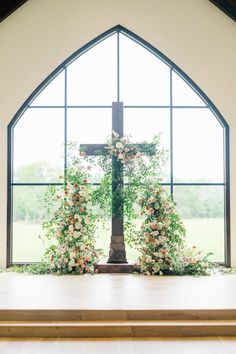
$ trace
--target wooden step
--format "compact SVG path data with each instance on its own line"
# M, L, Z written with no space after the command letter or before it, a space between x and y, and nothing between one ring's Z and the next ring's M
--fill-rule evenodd
M151 321L172 320L172 321L181 320L236 320L236 309L174 309L166 310L154 309L150 310L144 309L123 309L121 310L115 309L40 309L0 309L0 321L45 321L135 321Z
M195 337L236 336L236 320L218 321L194 321L88 321L38 322L30 322L26 321L18 322L11 321L0 322L0 337L12 337L17 338L21 337L42 338L105 338L118 337L122 338L159 337Z

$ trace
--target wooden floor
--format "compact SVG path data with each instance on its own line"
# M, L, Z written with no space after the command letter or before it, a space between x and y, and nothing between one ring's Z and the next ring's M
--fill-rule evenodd
M11 273L0 273L0 309L152 309L236 309L236 275L216 275L209 277L162 277L144 276L125 274L121 275L111 274L106 274L75 276L56 276L44 275L38 276L26 275Z

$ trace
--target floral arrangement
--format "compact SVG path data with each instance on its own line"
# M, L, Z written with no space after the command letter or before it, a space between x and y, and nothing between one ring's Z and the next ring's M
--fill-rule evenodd
M62 188L51 187L46 199L48 204L49 213L55 204L56 207L52 217L49 221L45 222L43 226L46 231L46 237L54 242L46 251L45 258L49 264L52 272L63 273L94 273L94 263L98 260L99 254L99 250L95 249L95 241L94 237L95 229L95 222L96 218L91 208L91 202L92 190L89 181L89 177L88 168L86 168L77 160L73 162L73 167L67 169L66 174L66 182Z
M120 137L117 133L113 131L112 134L112 140L108 142L108 148L107 146L108 155L112 157L114 156L115 157L123 164L131 163L133 160L138 159L146 154L145 153L143 146L136 144L131 144L129 137Z
M184 237L185 235L185 228L176 210L176 205L168 195L163 187L158 185L149 189L140 201L142 212L145 217L141 227L141 254L136 265L140 273L147 275L156 275L171 274L182 275L186 274L191 275L207 275L212 266L208 259L209 254L204 256L196 247L190 249L186 246Z
M187 274L196 275L208 274L211 264L208 259L208 255L205 256L195 248L189 249L185 242L185 230L182 222L176 210L176 205L171 197L167 195L165 188L160 184L165 157L165 153L160 147L160 137L155 137L151 144L131 144L129 137L120 137L114 132L103 155L99 152L98 166L104 171L104 176L99 187L92 190L88 163L91 159L86 156L85 152L80 152L76 159L74 150L70 158L71 163L62 179L62 187L51 186L46 198L49 213L53 215L43 226L46 231L46 237L51 240L52 244L46 251L44 261L45 269L49 267L50 271L63 274L70 273L82 274L87 273L94 273L94 265L101 256L101 251L95 248L95 231L97 219L114 216L113 211L122 205L122 217L124 221L125 240L130 246L139 250L140 256L135 267L139 273L146 275L176 274L181 275ZM139 214L137 203L138 199L141 209L141 214L143 218L141 229L137 229L135 222ZM115 178L118 186L117 190L110 190ZM99 213L95 214L93 207L101 206Z
M209 261L209 257L212 253L205 254L195 246L191 247L192 248L184 247L183 249L177 250L176 254L175 255L175 261L174 274L179 275L209 275L211 270L215 268L216 271L216 265Z
M162 173L162 167L165 163L166 158L166 154L165 150L160 148L160 136L155 136L152 142L148 143L144 142L140 144L135 144L131 142L129 136L121 137L113 131L112 134L112 139L108 140L106 151L98 152L99 156L98 165L104 173L104 176L94 195L94 202L98 204L103 211L103 217L110 218L113 211L118 209L123 200L125 224L125 235L126 241L131 243L136 241L130 239L133 234L133 221L138 217L137 206L137 201L142 191L154 181L161 181ZM111 199L111 186L114 182L117 186L117 191L113 190L113 194ZM119 171L118 173L114 173L115 168ZM122 178L120 173L122 169ZM111 157L113 162L111 164ZM121 188L118 187L120 183Z

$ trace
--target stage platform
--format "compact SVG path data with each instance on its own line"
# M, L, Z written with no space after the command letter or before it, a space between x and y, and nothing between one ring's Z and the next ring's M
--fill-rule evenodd
M0 337L43 338L131 338L192 337L236 337L236 275L216 275L209 277L159 277L124 274L105 274L74 276L27 275L11 273L0 273Z
M124 309L209 309L236 309L236 274L222 275L217 275L202 277L197 277L185 276L181 277L173 276L145 276L126 274L104 274L73 276L39 275L28 275L12 273L0 273L0 309Z

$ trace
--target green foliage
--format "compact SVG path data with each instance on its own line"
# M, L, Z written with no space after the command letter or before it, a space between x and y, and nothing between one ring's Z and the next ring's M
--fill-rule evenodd
M143 190L148 189L150 184L154 181L160 181L162 176L162 168L166 160L166 151L160 148L160 136L156 136L151 143L132 144L128 137L120 138L117 134L113 134L112 140L108 141L108 148L106 153L98 151L98 155L102 155L98 162L99 167L103 170L104 174L101 184L96 190L93 196L94 203L98 204L103 213L102 218L114 216L120 217L121 213L124 214L125 223L124 227L125 235L125 239L127 243L138 248L139 241L138 230L136 230L134 221L137 217L139 212L137 205L137 201ZM113 184L112 199L111 196L112 182ZM125 184L123 188L123 177ZM114 184L116 187L114 190Z
M28 265L17 265L9 267L6 271L9 272L23 273L30 274L34 274L38 275L49 274L51 273L51 270L49 264L42 262L40 263L39 263Z

